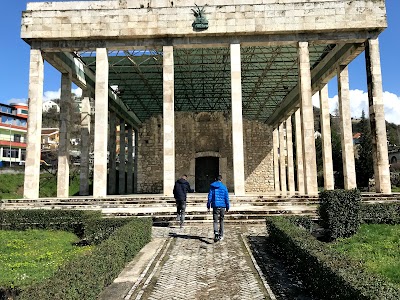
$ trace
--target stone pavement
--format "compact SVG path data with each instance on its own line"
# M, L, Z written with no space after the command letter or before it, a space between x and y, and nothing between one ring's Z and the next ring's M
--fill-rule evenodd
M265 225L226 225L225 230L225 239L214 244L212 224L195 226L186 226L182 229L174 227L153 227L153 241L138 256L121 274L110 287L108 287L98 299L147 299L151 300L164 299L254 299L276 299L250 251L248 237L265 236Z

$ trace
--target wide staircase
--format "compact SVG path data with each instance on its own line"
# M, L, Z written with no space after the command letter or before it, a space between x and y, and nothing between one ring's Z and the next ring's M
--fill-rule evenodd
M172 225L176 225L176 209L174 197L167 197L159 195L130 195L128 196L109 196L100 200L89 197L74 197L66 199L48 198L43 198L35 200L22 199L18 200L3 200L0 204L0 209L65 209L88 210L98 210L102 212L104 216L111 217L136 216L139 217L152 217L154 224L167 226ZM298 196L254 195L238 196L230 195L231 208L229 212L225 217L226 223L238 224L243 223L263 223L266 216L279 215L306 215L317 218L317 214L318 196ZM186 214L186 224L195 223L212 223L212 214L207 212L206 206L207 198L207 194L194 193L196 194L188 194ZM388 195L371 193L362 194L363 202L369 203L400 201L400 193Z
M66 199L48 198L43 198L35 200L22 199L18 200L4 200L0 205L0 209L65 209L88 210L100 210L106 216L118 217L127 216L152 217L154 224L168 226L176 223L176 207L174 198L157 195L131 195L129 196L110 196L101 200L88 197L74 197ZM316 216L318 197L291 196L285 197L278 197L274 195L260 195L238 196L230 195L231 208L225 219L227 223L257 223L264 222L264 217L272 215L305 215ZM186 223L205 223L212 222L212 214L207 212L206 204L207 202L207 194L196 194L188 194L186 214Z

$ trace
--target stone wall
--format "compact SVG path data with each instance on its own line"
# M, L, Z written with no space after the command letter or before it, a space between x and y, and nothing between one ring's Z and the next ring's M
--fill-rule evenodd
M381 28L387 27L385 0L235 0L228 4L226 0L202 0L192 2L181 0L168 1L164 0L150 1L120 0L118 1L86 1L29 3L22 17L21 37L25 39L56 39L63 40L82 38L86 39L111 38L123 39L136 38L147 38L205 36L245 34L271 34L287 32L352 31ZM209 22L209 29L201 32L194 32L191 25L195 18L191 10L195 2L200 6L206 5L205 14Z
M222 162L226 161L226 166L220 164L220 173L224 173L224 180L229 190L233 193L233 169L231 119L230 114L219 112L210 113L206 112L197 113L182 112L175 112L175 135L176 167L175 174L177 179L183 174L188 174L192 187L195 180L194 168L195 158L201 155L218 155ZM274 190L273 173L272 138L272 131L271 127L256 121L243 120L245 156L245 184L246 192L253 193L260 193ZM152 118L145 122L139 131L138 142L138 193L161 193L163 176L163 142L162 135L163 129L162 116Z

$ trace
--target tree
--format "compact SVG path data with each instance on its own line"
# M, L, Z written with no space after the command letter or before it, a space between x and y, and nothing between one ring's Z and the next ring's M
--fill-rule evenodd
M356 160L356 167L357 187L368 187L369 183L369 179L373 177L374 173L373 166L372 143L371 131L369 121L365 116L365 113L363 109L360 124L360 131L361 135L359 141L360 141L359 146L360 147L359 152L359 156Z

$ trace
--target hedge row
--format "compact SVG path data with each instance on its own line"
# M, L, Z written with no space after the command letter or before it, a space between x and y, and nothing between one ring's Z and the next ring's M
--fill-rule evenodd
M394 202L392 203L384 203L362 204L360 213L362 218L363 222L370 224L400 224L400 202Z
M86 299L84 300L96 299L100 292L115 279L124 267L139 251L142 247L150 241L151 237L151 229L152 223L151 219L130 219L130 221L122 227L116 230L104 241L94 248L92 252L81 256L60 267L53 277L43 282L24 289L17 298L18 300L39 299L45 300L56 299L71 300ZM100 237L104 238L105 234Z
M271 240L277 248L275 251L294 267L311 293L315 296L322 299L340 299L344 300L367 299L385 299L390 300L398 299L400 290L380 277L369 273L362 268L360 262L351 260L346 256L326 247L323 243L317 240L308 232L292 223L289 219L282 217L271 217L267 219L267 227L269 234Z
M319 197L320 199L320 203L318 212L321 220L321 225L326 229L327 237L328 239L333 240L339 238L345 238L354 235L359 229L361 222L360 208L361 206L361 198L360 191L356 189L351 190L329 190L321 192Z
M89 228L88 223L92 220L98 220L102 216L100 211L84 211L62 210L47 210L39 209L37 210L34 209L30 210L0 210L0 230L16 230L39 229L47 229L67 231L76 234L79 238L83 238L85 231Z

